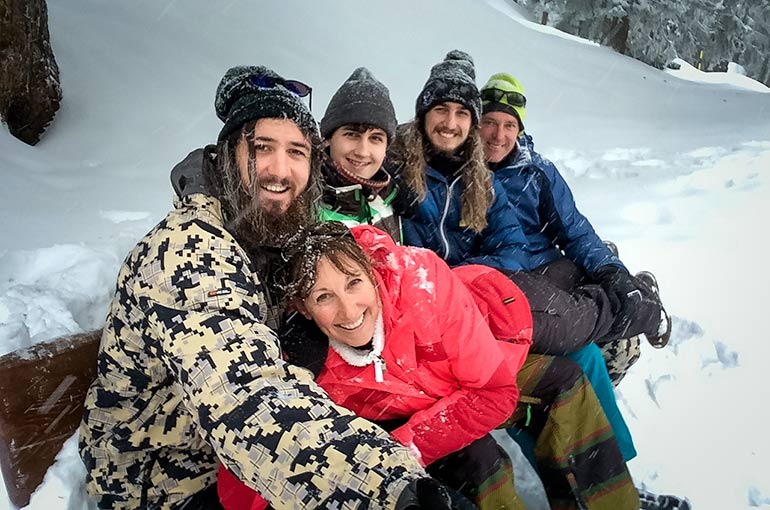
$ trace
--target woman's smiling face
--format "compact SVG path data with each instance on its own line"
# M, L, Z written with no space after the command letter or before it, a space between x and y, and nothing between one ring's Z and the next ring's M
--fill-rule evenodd
M312 319L329 338L353 347L365 346L374 336L375 322L381 306L376 287L364 268L348 257L342 256L340 260L349 274L339 270L327 257L322 257L317 264L316 281L309 294L302 302L305 314Z

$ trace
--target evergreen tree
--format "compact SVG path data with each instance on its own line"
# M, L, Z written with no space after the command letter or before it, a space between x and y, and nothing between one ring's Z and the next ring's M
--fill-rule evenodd
M703 51L703 70L726 70L728 62L737 62L745 68L749 76L770 85L770 0L515 0L530 7L539 18L547 10L551 24L561 30L611 47L651 65L661 68L674 57L679 57L697 66Z

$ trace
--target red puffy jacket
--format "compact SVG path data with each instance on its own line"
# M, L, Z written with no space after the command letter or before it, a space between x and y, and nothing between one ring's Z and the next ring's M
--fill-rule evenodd
M516 377L531 344L532 322L528 304L522 293L504 275L486 266L465 266L452 270L430 250L396 245L390 236L370 225L352 228L353 235L372 261L382 304L385 344L381 355L385 362L384 381L376 382L374 365L356 367L349 364L334 350L330 348L324 368L316 381L335 402L370 420L409 419L404 425L392 431L392 436L415 452L425 466L464 447L494 429L512 414L518 397ZM247 487L232 488L240 482L222 469L219 480L220 495L224 490L232 497ZM264 508L264 501L257 497L253 509ZM230 505L223 498L225 509L250 507Z

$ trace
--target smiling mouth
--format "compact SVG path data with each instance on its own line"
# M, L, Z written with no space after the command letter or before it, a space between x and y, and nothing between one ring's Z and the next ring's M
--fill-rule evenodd
M337 324L337 327L349 331L355 330L363 324L366 312L361 314L358 320L352 323L344 324Z
M290 187L288 186L277 184L264 184L259 186L260 188L271 193L275 193L280 194L289 191Z
M360 169L369 166L370 162L364 162L352 160L348 158L347 161L353 168Z

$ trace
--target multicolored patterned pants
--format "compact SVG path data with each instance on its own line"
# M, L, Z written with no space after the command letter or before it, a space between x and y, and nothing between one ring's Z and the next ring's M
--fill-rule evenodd
M530 354L519 373L518 380L521 394L519 406L508 423L526 431L535 439L536 466L546 491L552 509L623 510L638 510L639 497L608 421L590 384L577 364L567 358Z

